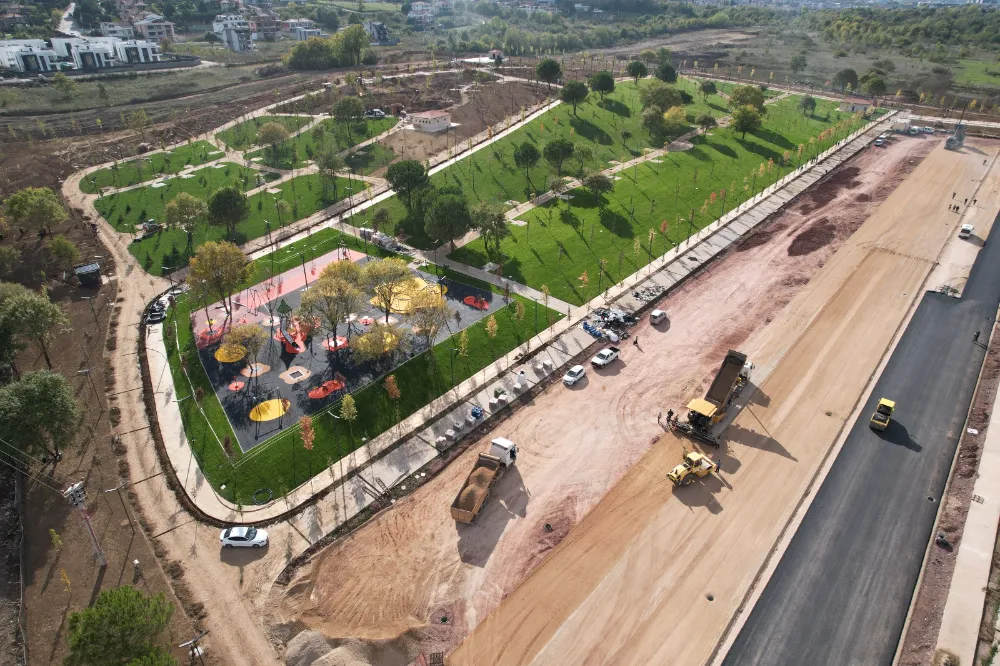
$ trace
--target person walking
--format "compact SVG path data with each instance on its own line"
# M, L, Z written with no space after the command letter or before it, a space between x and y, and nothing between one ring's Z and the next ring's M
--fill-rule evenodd
M633 340L633 345L637 347L639 346L639 341L638 336L635 336Z
M981 331L977 330L974 336L974 342L978 342L981 334Z

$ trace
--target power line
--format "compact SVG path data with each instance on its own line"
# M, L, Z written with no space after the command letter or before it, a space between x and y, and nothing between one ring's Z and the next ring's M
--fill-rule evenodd
M21 455L25 456L34 462L43 467L47 464L45 462L33 456L29 453L22 451L2 438L0 438L0 443L1 443L9 447ZM53 469L53 474L48 475L56 483L61 485L67 483L68 479L64 476L61 480L55 476L55 472Z
M51 485L42 478L28 474L27 470L22 469L17 463L18 461L7 453L0 451L0 462L18 472L26 474L31 478L38 482L42 485L59 494L62 494L62 490ZM10 462L2 456L8 456L15 461L14 463Z
M14 455L0 449L0 455L6 456L6 459L0 459L5 462L8 459L13 461L13 463L6 463L10 466L28 476L43 483L47 486L61 492L59 488L64 484L46 475L39 473L32 475L30 471L23 461L19 459Z

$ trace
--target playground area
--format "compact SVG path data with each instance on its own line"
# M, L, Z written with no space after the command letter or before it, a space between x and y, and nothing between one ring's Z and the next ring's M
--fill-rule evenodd
M298 316L303 293L329 263L349 260L362 265L370 259L365 253L341 247L233 295L231 318L223 301L203 305L190 316L201 361L244 453L292 424L389 373L427 348L427 336L419 333L411 320L411 299L420 292L429 290L440 295L449 313L444 325L430 338L431 346L485 318L503 305L503 298L488 291L414 269L412 281L393 298L389 313L372 300L365 300L365 306L347 317L334 332ZM401 335L391 352L372 360L352 352L351 339L368 332L375 323L391 323ZM258 323L269 337L254 358L222 344L227 327Z

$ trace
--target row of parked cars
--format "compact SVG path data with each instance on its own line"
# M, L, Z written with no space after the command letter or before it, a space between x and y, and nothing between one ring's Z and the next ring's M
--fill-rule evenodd
M594 356L591 360L591 365L597 368L605 367L619 358L621 349L615 346L611 346L603 349ZM575 365L568 370L562 379L565 386L573 386L585 377L586 373L586 368L582 365ZM652 310L649 318L651 325L657 325L666 319L666 313L661 310Z

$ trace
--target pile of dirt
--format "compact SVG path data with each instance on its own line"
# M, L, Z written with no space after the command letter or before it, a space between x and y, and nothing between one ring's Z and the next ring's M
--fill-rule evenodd
M458 501L458 508L463 510L470 511L475 508L476 501L488 487L491 479L493 476L493 472L486 468L479 468L470 475L468 485L461 491Z
M843 166L830 174L826 179L803 194L800 210L803 214L808 214L825 206L834 200L842 189L853 189L863 182L857 178L861 171L859 166Z
M319 659L331 651L332 647L323 635L315 631L307 630L298 634L288 643L285 653L285 663L289 666L310 666Z
M331 643L319 632L307 630L295 636L288 644L284 657L286 666L406 666L412 662L415 655L405 642L392 641L381 643L367 644L355 639L348 639Z
M735 248L737 252L744 252L768 243L775 235L784 231L788 228L788 224L777 220L772 222L766 222L756 228L737 242Z
M827 245L837 238L837 232L835 226L829 222L828 217L823 217L795 236L787 251L789 256L801 256L809 254Z

